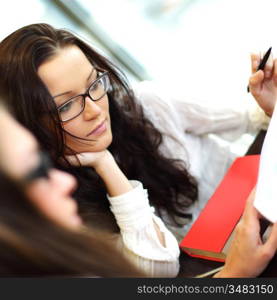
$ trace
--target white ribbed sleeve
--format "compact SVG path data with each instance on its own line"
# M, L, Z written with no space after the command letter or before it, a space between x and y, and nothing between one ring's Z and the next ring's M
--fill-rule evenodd
M161 219L154 215L154 208L150 207L147 192L139 181L131 181L130 182L133 188L132 190L119 196L113 197L107 196L111 205L111 210L115 216L117 223L120 228L122 238L124 245L128 250L127 255L130 260L150 277L174 277L178 274L179 268L179 254L180 252L177 240L169 230L165 226ZM154 226L154 222L165 239L165 246L162 245L159 240Z

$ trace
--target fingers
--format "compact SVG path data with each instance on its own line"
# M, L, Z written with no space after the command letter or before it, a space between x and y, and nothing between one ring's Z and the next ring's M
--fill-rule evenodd
M258 70L260 71L253 73L249 80L249 88L253 96L259 96L261 92L263 80L264 80L264 72L262 70Z
M277 85L277 60L276 58L273 62L274 65L273 70L273 79L275 84Z
M246 204L242 218L242 219L248 223L250 222L253 223L253 222L258 223L258 221L261 216L253 204L255 199L256 187L254 187L251 192L246 202Z
M271 77L273 73L273 68L274 64L273 61L273 57L272 53L271 53L267 61L264 69L265 77L267 79L271 78Z
M256 191L256 185L251 191L247 200L247 204L250 205L252 203L253 204L255 199Z
M276 70L275 66L276 62L274 61L272 53L271 53L267 61L263 71L264 71L264 78L267 79L271 78L274 72L274 68ZM258 70L258 68L263 56L256 54L252 53L251 56L251 64L252 74L255 74Z
M262 56L258 54L252 53L251 56L251 64L252 74L256 73L258 70L259 65L262 59L263 55ZM272 53L271 53L268 59L264 68L265 76L265 78L270 78L273 72L274 62L273 56Z
M251 64L252 74L253 74L257 71L260 61L260 55L252 53L251 56Z

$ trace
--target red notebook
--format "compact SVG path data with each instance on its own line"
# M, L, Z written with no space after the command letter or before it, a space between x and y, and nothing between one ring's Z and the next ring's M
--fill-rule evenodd
M243 212L247 198L257 181L260 155L251 155L240 157L235 160L227 172L223 179L214 193L207 203L187 234L180 244L181 249L190 255L196 257L218 261L224 261L228 250L233 231Z

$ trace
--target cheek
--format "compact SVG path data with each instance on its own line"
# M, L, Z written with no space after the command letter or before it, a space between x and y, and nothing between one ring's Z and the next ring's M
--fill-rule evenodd
M88 130L88 127L86 123L81 121L80 119L75 119L77 120L73 120L67 124L64 125L64 130L65 130L64 134L65 144L70 148L77 152L83 152L83 146L84 142L86 145L86 141L73 137L74 136L83 138L86 134Z
M106 113L108 116L109 112L109 100L107 96L106 96L103 102L103 107L102 108Z
M87 124L86 124L79 118L77 118L71 121L66 124L64 124L63 129L67 132L75 136L79 136L82 137L85 133L87 130ZM69 138L71 136L65 133L65 136Z

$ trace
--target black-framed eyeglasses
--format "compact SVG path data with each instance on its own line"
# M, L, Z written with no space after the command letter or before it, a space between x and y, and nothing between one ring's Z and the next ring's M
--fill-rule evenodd
M39 163L37 167L36 167L32 170L26 175L25 174L24 178L20 181L25 185L32 182L33 181L42 178L49 178L49 170L53 168L53 166L51 160L48 155L44 152L40 151L42 152L39 152Z
M61 122L69 121L75 118L81 114L85 110L86 97L89 97L93 101L97 101L101 99L107 93L110 88L110 82L108 72L105 72L101 75L90 85L85 93L73 97L57 108L60 118Z

